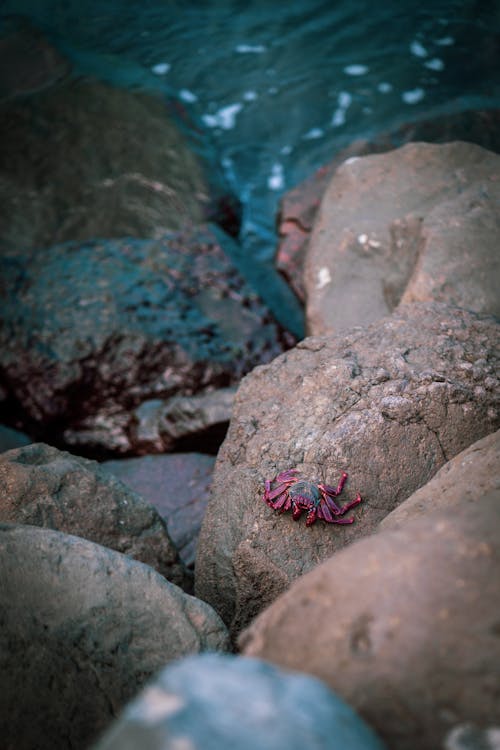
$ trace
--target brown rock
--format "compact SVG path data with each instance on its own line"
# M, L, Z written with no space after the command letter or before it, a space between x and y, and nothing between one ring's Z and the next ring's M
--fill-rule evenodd
M355 325L365 325L389 313L401 302L434 300L493 314L500 313L499 297L497 292L500 267L497 250L497 240L500 230L500 156L474 145L458 142L440 145L414 143L388 153L346 161L338 168L325 193L309 242L305 273L308 332L314 335L328 333Z
M386 742L389 750L437 750L448 732L458 725L492 726L500 721L498 666L500 662L499 615L500 546L497 533L500 522L500 494L498 490L483 498L472 514L470 507L458 507L453 514L434 512L402 526L398 531L385 531L354 543L300 579L255 621L240 639L245 654L266 659L280 666L310 673L320 678L361 713Z
M395 130L385 134L380 134L373 140L359 139L338 153L326 164L301 183L284 194L280 204L277 222L279 234L279 240L276 257L276 265L302 301L306 298L303 275L309 237L324 193L336 169L348 158L386 152L412 141L423 141L433 143L443 143L459 140L475 143L496 153L500 152L499 126L500 110L474 110L448 114L433 118L405 124Z
M222 622L208 605L184 593L148 566L86 540L51 530L25 526L0 524L0 724L2 747L23 750L62 750L87 748L151 676L166 664L185 655L205 650L224 650L228 647L227 633Z
M105 471L95 462L63 452L44 444L32 444L0 454L0 484L2 491L0 498L0 522L36 525L79 536L128 555L151 566L174 583L187 588L191 588L191 581L170 538L165 523L155 508L119 480Z
M218 454L209 504L200 535L195 578L196 594L213 605L235 633L290 584L290 582L357 538L375 531L382 518L428 481L449 459L483 436L498 428L498 359L500 326L492 319L440 304L410 304L366 329L355 328L341 336L307 338L268 365L256 368L244 379L238 390L228 434ZM310 528L267 507L261 500L265 480L288 468L298 468L307 478L335 485L344 469L350 476L340 501L351 500L359 490L364 500L352 513L355 523L351 526L337 526L318 521Z
M380 530L385 530L401 528L415 518L419 518L435 509L446 510L451 514L460 506L465 505L471 514L475 513L477 504L484 497L496 491L500 491L500 432L497 431L476 442L446 463L429 482L422 487L384 518L380 525Z
M167 524L169 534L184 563L190 566L194 565L195 555L200 527L206 508L215 457L197 453L176 453L172 454L147 456L103 462L101 465L103 469L115 475L148 502L155 507Z

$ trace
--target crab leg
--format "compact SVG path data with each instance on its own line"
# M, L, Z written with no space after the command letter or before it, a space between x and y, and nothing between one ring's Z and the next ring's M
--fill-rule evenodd
M341 493L347 479L349 475L344 471L336 488L331 486L322 484L318 485L320 489L322 489L329 495L334 497L339 495Z

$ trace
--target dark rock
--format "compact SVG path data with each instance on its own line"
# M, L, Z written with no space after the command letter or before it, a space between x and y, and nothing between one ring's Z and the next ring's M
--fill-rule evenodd
M256 659L216 654L204 654L185 658L163 670L126 709L123 715L94 748L100 750L177 750L181 747L192 750L289 750L383 750L382 743L352 709L317 680L308 676L290 673Z
M446 463L433 478L384 518L380 525L380 530L396 529L402 527L415 518L419 518L436 508L453 513L458 506L465 505L469 508L471 514L475 513L477 504L494 491L500 491L500 432L497 431L476 442Z
M355 328L341 336L307 338L268 365L256 368L243 380L237 393L228 434L219 452L212 485L212 491L199 540L195 581L195 593L216 608L235 633L294 580L358 537L375 532L381 519L430 479L451 457L498 427L498 362L500 327L494 319L438 304L418 304L404 306L400 311L364 329ZM320 521L306 529L304 519L294 523L290 513L280 514L261 501L265 480L288 468L298 468L306 478L336 485L343 470L350 476L340 500L342 504L360 492L364 501L350 514L356 519L352 526L338 526Z
M405 124L388 134L380 134L372 141L360 139L336 154L333 159L283 196L280 206L277 223L280 237L276 257L276 265L302 301L306 298L303 274L309 238L323 195L337 168L348 158L386 152L412 141L421 141L433 143L443 143L459 140L476 144L500 154L500 110L474 110L443 115L435 118Z
M498 490L477 502L474 514L468 506L457 507L453 514L435 511L396 530L381 532L352 544L297 581L253 623L240 639L246 654L268 659L281 667L306 671L320 678L361 713L393 750L436 750L456 724L498 725L500 714L498 695L498 666L500 658L499 613L500 548L498 534L500 519L500 494Z
M0 311L0 384L7 395L10 414L17 427L24 425L40 439L63 446L88 446L88 453L132 453L142 448L134 444L137 406L148 400L199 394L236 383L253 366L270 360L291 342L242 278L221 245L222 231L216 235L207 227L153 241L122 240L60 245L41 252L19 251L4 254L0 260L3 298L7 301Z
M228 648L227 633L221 621L208 605L187 595L148 566L86 540L47 529L1 524L0 529L0 727L3 747L24 750L62 750L87 748L150 677L168 662L194 652Z
M83 241L96 237L159 237L163 234L206 219L212 199L201 163L168 113L167 105L159 97L112 87L96 80L71 80L21 101L14 101L4 105L0 112L0 195L3 207L0 222L2 245L6 249L47 247L65 241Z
M194 565L195 555L200 527L206 508L215 458L208 455L193 453L177 453L165 455L156 455L102 462L103 469L115 475L148 502L155 507L167 524L169 534L184 563L190 566Z
M310 334L321 335L356 325L366 325L389 313L400 303L434 300L485 313L500 314L500 305L497 287L500 269L497 241L500 231L500 156L471 144L458 142L444 145L413 143L388 153L349 160L338 168L325 193L309 241L304 274L307 302L307 328Z
M181 561L168 533L165 523L155 508L124 484L104 470L95 462L63 452L44 444L32 444L0 455L0 483L2 490L0 501L0 521L41 526L76 535L123 553L149 565L171 581L186 588L190 588L191 580Z
M71 67L68 61L60 55L57 51L48 41L43 34L31 26L27 19L21 16L11 16L0 19L0 102L19 97L23 97L50 87L68 75Z

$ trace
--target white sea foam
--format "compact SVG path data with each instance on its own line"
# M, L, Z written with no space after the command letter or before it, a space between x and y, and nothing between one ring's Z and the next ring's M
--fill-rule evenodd
M352 102L352 97L350 93L345 91L341 91L337 98L337 102L338 106L334 113L332 117L331 124L334 127L338 127L344 124L346 120L345 112Z
M244 106L240 103L236 103L222 108L214 114L208 114L202 115L202 119L207 126L213 128L220 128L224 130L229 130L235 127L236 116Z
M423 99L425 95L425 91L421 88L414 88L416 89L406 91L402 93L401 97L404 102L408 104L413 104L417 103Z
M159 75L164 75L170 70L171 66L169 63L163 62L161 63L155 64L155 65L151 67L151 70L154 74Z
M285 145L280 149L280 153L283 155L288 155L292 153L292 146L289 145Z
M324 131L320 128L319 127L315 127L306 132L302 137L303 140L312 140L320 138L324 135Z
M442 71L444 68L444 62L439 58L432 58L424 63L424 66L432 70L438 71Z
M446 36L436 40L435 41L436 44L442 46L450 46L454 44L455 43L455 39L454 38L450 36Z
M246 101L253 101L257 99L258 97L257 93L252 90L250 90L243 93L243 99Z
M198 98L195 94L187 89L181 89L179 92L179 98L184 101L188 103L197 102Z
M272 165L271 172L270 176L268 178L267 183L270 190L278 191L283 188L285 183L283 166L277 162Z
M262 45L256 45L240 44L235 47L235 51L242 54L246 54L250 53L257 54L264 52L266 49L266 47Z
M412 54L418 57L427 57L428 53L425 47L417 40L413 40L410 45L410 50Z
M380 82L377 86L378 91L381 93L387 93L391 92L393 89L393 85L387 82Z
M351 64L343 68L344 72L348 75L354 76L358 76L366 74L369 70L368 66L361 64Z

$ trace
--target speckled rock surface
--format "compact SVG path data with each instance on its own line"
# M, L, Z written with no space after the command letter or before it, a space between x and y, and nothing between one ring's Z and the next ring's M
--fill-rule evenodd
M306 312L308 333L315 335L330 333L355 325L366 325L388 314L401 302L434 300L492 314L500 314L498 287L500 268L497 242L500 231L500 156L470 143L457 142L443 145L412 143L391 152L347 160L336 171L323 197L309 241L304 275L307 301Z
M220 654L204 654L185 658L163 670L126 709L122 715L93 750L179 750L284 750L383 750L383 745L353 710L316 679L282 670L260 660Z
M266 366L257 368L243 380L238 391L228 434L218 454L209 504L200 535L196 566L195 592L217 609L234 634L288 586L290 582L359 537L374 532L382 519L426 482L454 455L499 427L498 363L500 326L493 319L435 303L411 305L365 329L355 328L341 336L308 338ZM350 476L340 500L350 500L358 490L364 501L351 512L356 521L350 526L337 526L320 521L306 529L303 519L293 522L290 512L282 515L262 503L264 481L289 468L298 468L305 477L335 485L344 469Z
M231 239L209 226L167 236L157 241L125 240L70 243L39 252L19 251L1 254L0 282L5 302L0 311L0 388L4 393L4 407L17 427L24 426L40 440L94 453L132 453L143 448L134 444L137 407L149 399L167 400L175 396L199 394L230 386L255 365L268 361L290 345L290 339L272 318L265 306L241 277L225 249Z
M380 525L380 530L385 530L403 527L410 521L426 514L435 509L446 510L451 514L461 505L468 507L471 514L475 513L477 505L486 496L496 491L500 492L500 432L497 431L476 442L446 463L429 482L414 493L387 516L383 520Z
M433 512L396 530L387 530L354 543L291 585L290 589L257 618L241 639L245 654L265 658L285 668L304 670L320 678L361 713L392 750L433 750L443 747L445 739L459 725L498 726L500 719L498 668L500 660L499 619L500 603L500 546L498 532L500 521L500 492L496 490L476 503L475 512L463 505L451 513Z
M68 750L85 750L154 673L174 659L203 650L224 650L228 645L226 628L209 605L183 593L148 566L86 540L51 530L27 526L0 524L0 727L3 746L29 750Z
M183 564L167 530L165 523L155 508L123 483L103 470L96 462L75 456L44 444L34 444L0 454L0 522L36 525L79 536L128 555L151 566L168 579L178 585L188 589L192 586L191 577Z
M146 456L102 462L102 469L115 475L153 506L167 523L169 534L184 563L189 566L194 565L198 536L206 508L215 459L214 456L196 453L175 453L171 454Z

